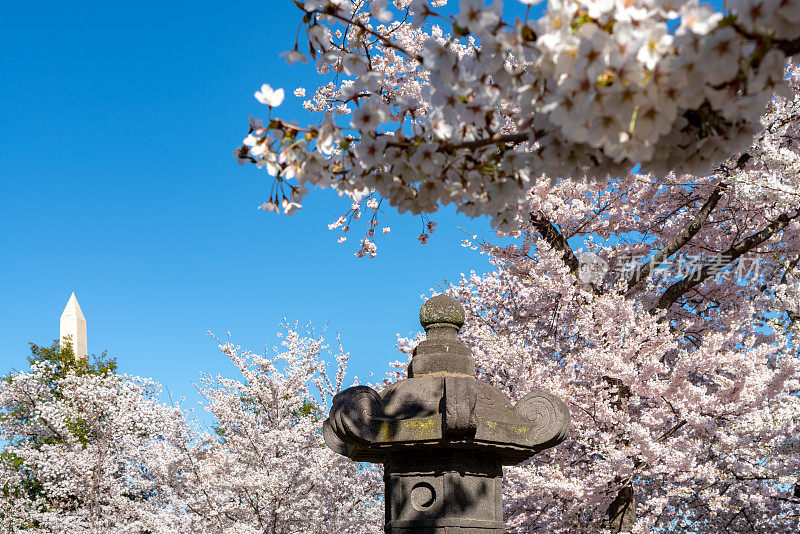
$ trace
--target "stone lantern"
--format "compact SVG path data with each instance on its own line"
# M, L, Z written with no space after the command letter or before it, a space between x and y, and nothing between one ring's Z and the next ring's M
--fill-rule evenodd
M383 464L385 487L385 533L390 534L470 534L503 532L502 492L502 465L515 465L564 440L570 427L569 409L559 398L545 392L533 391L513 404L503 392L475 378L475 363L470 350L456 337L464 321L464 308L454 299L444 294L425 301L420 312L420 321L427 337L415 349L408 372L409 377L378 392L366 386L352 387L337 394L323 428L325 441L331 449L354 460Z

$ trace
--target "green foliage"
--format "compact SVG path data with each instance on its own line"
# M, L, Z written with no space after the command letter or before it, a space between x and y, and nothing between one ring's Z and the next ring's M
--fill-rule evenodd
M57 340L49 347L39 346L30 342L31 354L28 358L29 363L46 362L53 364L56 368L55 378L61 378L69 374L82 375L100 375L105 376L111 373L115 373L117 369L116 359L108 356L107 350L98 356L94 355L84 358L76 358L71 343L67 342L62 348Z

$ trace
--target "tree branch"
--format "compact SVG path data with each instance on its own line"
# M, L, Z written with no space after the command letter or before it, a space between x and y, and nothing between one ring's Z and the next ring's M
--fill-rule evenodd
M374 30L354 17L348 18L339 14L334 7L330 7L306 12L312 14L318 14L334 18L349 25L350 24L357 27L362 31L378 39L383 44L388 47L398 51L405 55L409 58L417 61L423 65L423 59L421 55L412 53L390 39ZM301 9L306 10L301 7Z
M674 434L678 430L687 424L687 420L683 419L674 426L665 432L658 438L657 438L656 442L660 443L666 440Z
M782 39L773 40L771 44L776 48L784 52L788 56L792 56L800 53L800 38L792 40ZM738 23L731 25L737 33L753 41L762 41L763 37L746 29Z
M530 220L532 224L543 238L547 241L550 246L557 250L562 252L562 258L572 274L577 277L579 269L579 262L564 235L540 212L539 214L530 214Z
M747 252L757 247L785 228L794 220L800 217L800 208L794 214L784 213L762 230L733 244L724 252L715 256L713 260L705 264L698 270L694 270L686 277L668 287L657 303L651 310L667 309L673 304L684 294L718 272L720 266L728 265Z
M774 41L775 46L782 51L788 56L792 56L800 53L800 38L792 40L778 40Z
M713 191L691 223L669 243L655 254L653 258L648 263L637 269L633 276L629 281L627 291L629 292L667 259L690 241L698 232L716 206L722 195L723 191L727 188L727 184L720 182Z
M609 506L607 513L610 531L615 534L618 533L630 531L636 521L636 500L632 485L629 482L620 488L617 494Z
M799 255L789 262L781 278L780 284L786 284L788 275L794 271L800 262L800 255Z
M444 145L444 148L449 151L452 151L460 149L467 149L472 150L494 144L504 144L508 143L517 144L522 143L530 139L530 133L501 134L497 133L489 137L466 142L449 144Z

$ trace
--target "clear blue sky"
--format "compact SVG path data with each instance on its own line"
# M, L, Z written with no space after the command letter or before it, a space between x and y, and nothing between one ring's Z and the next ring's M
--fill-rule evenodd
M0 235L0 374L25 367L29 341L47 345L58 336L58 318L71 292L75 290L86 317L90 352L108 351L118 358L121 371L155 378L177 395L195 399L192 385L200 371L232 373L206 330L257 350L273 343L282 317L328 326L330 338L338 331L352 356L352 371L361 376L372 370L379 375L400 355L394 351L395 333L416 331L420 296L445 278L455 281L461 272L488 270L486 258L461 247L458 224L489 237L488 224L449 215L437 218L440 229L426 247L415 241L421 225L415 219L391 216L392 233L382 243L376 260L357 260L352 246L339 245L327 226L345 206L332 195L310 195L306 207L293 218L281 218L255 209L264 199L269 177L252 167L239 167L231 154L246 132L248 115L263 113L252 93L265 82L288 90L284 113L308 123L291 91L302 84L311 92L316 76L312 69L288 67L277 55L292 44L300 14L289 0L257 2L76 2L4 2L0 8Z
M306 123L315 119L302 111L291 91L301 85L312 91L318 78L310 66L288 67L277 55L292 45L300 16L290 0L255 2L5 2L0 5L0 236L0 374L25 366L29 340L44 345L58 337L58 319L71 291L76 292L87 319L90 352L108 351L117 357L122 371L155 378L177 395L195 399L192 385L200 371L232 373L206 330L257 350L273 343L282 318L328 326L329 338L338 331L352 356L351 371L361 376L373 370L379 376L398 355L393 349L396 334L416 331L420 297L444 279L457 280L461 272L489 270L486 258L461 247L459 225L490 238L486 221L471 221L449 214L438 217L439 230L427 246L418 245L419 221L390 214L393 233L383 240L376 260L356 260L353 246L339 246L327 226L345 207L332 194L312 194L300 214L290 219L257 211L269 184L266 173L237 165L231 153L246 133L248 115L264 113L252 94L263 82L288 90L282 114ZM522 13L521 5L509 0L505 8Z

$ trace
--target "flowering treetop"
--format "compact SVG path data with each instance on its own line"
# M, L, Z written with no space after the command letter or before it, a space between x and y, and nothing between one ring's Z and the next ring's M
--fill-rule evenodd
M0 531L7 532L128 534L133 533L311 533L374 534L379 532L383 505L379 497L380 471L355 465L324 447L321 426L329 398L341 388L348 356L341 349L335 354L337 374L329 376L322 355L330 352L321 338L304 335L296 326L287 324L278 348L259 356L228 343L219 346L237 371L238 379L204 374L198 389L213 420L213 429L203 430L178 403L163 404L158 398L163 386L151 380L116 373L114 360L76 358L70 347L33 348L30 370L12 373L0 379Z
M636 165L661 177L668 173L706 175L724 158L747 147L761 128L759 118L773 93L787 94L784 69L787 58L800 51L800 0L728 0L722 13L694 0L550 0L538 21L527 18L534 0L519 0L529 8L524 19L504 20L501 1L461 0L456 9L446 10L446 0L308 0L295 2L302 11L308 52L320 73L333 78L318 88L304 106L324 116L318 125L305 127L269 115L266 122L253 119L243 146L235 152L241 163L248 161L265 168L276 180L265 208L290 214L300 207L309 184L332 188L358 202L369 196L377 203L385 199L400 212L426 215L451 202L468 217L487 215L497 229L510 229L536 181L625 175ZM285 94L266 85L255 96L271 110L282 103ZM289 63L309 61L299 42L284 55Z

